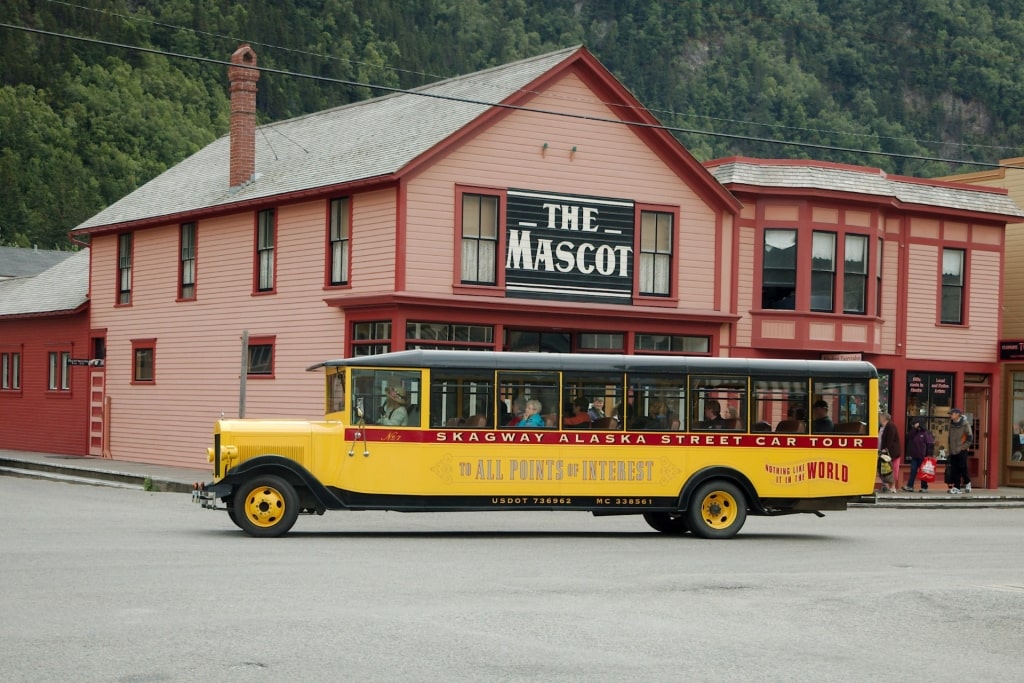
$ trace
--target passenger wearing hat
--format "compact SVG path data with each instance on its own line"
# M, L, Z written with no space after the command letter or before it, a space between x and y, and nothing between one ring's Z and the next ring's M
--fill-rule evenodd
M965 419L961 409L955 407L950 410L951 419L948 432L949 442L949 458L947 464L945 480L950 494L971 493L971 484L969 476L967 461L970 446L973 441L973 434L969 421Z
M398 426L406 426L408 418L407 405L407 393L403 388L395 386L390 386L387 390L386 395L387 397L382 408L382 416L377 422L378 425Z

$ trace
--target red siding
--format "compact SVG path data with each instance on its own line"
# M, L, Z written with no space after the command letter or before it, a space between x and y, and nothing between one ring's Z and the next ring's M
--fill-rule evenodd
M0 449L20 450L84 456L88 454L88 414L89 374L94 370L85 366L72 366L68 368L70 374L69 391L49 391L48 386L48 352L70 351L72 358L89 358L89 315L81 313L51 318L23 318L0 320L0 350L21 352L21 392L0 391Z

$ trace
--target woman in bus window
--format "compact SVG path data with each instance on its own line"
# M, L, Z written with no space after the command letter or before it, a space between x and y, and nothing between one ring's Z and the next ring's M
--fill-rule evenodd
M544 419L541 415L542 404L539 400L531 399L526 402L524 416L517 425L518 427L541 428L546 426Z
M570 405L572 414L563 418L563 426L573 428L582 428L590 426L591 420L588 410L588 403L584 397L576 397Z
M394 386L390 386L386 393L387 397L382 407L381 416L377 423L378 425L397 426L406 426L408 417L407 407L407 395L404 389Z

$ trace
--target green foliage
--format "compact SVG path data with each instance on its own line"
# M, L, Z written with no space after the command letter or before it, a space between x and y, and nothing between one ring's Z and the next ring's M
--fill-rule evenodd
M796 0L426 0L253 0L243 3L220 0L94 0L89 7L47 0L8 0L0 6L0 22L103 41L89 42L0 28L0 183L0 243L66 249L68 229L228 131L228 102L225 64L187 59L191 55L224 62L241 42L253 43L260 65L283 72L261 75L257 103L261 121L279 120L485 68L576 44L586 45L700 159L739 155L774 158L811 158L879 167L891 172L927 176L973 170L969 163L946 163L932 158L991 163L1023 154L1024 128L1024 3L1011 0L850 0L833 3ZM153 48L166 56L119 45Z

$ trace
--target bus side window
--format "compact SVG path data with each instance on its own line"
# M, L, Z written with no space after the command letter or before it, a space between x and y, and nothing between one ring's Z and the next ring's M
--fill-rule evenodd
M747 377L711 376L691 376L690 397L691 402L690 407L691 430L697 431L718 430L747 431Z
M752 380L752 418L758 427L755 431L774 431L780 433L807 433L808 381L801 379L774 379L759 377Z
M827 409L822 410L822 418L812 430L812 432L824 432L837 430L841 424L848 433L855 430L867 433L866 426L862 428L860 423L867 423L871 416L867 408L869 400L869 391L867 382L826 378L814 379L813 390L816 403L824 403Z
M441 368L432 371L430 391L431 401L430 426L434 428L482 428L494 426L494 388L493 374L485 371Z
M334 368L332 372L327 376L327 413L334 413L345 410L345 377L344 370L340 368Z
M624 418L627 430L677 431L683 428L686 406L686 379L684 375L673 375L665 374L651 375L631 374L628 378L628 385L625 401L617 406L614 412L621 422Z
M419 410L422 394L421 370L372 370L354 369L352 372L353 392L352 420L357 424L361 418L367 425L406 426L420 427L422 418Z
M553 372L509 372L498 372L498 392L499 400L503 400L511 407L508 422L502 427L516 427L523 416L519 413L530 399L540 401L541 407L539 413L542 423L533 428L545 428L556 427L560 424L559 375Z
M621 397L623 380L622 374L572 373L563 373L562 384L562 398L564 407L563 416L563 428L576 429L594 428L599 429L617 428L618 422L611 419L617 402L617 397ZM576 406L571 412L568 406Z

